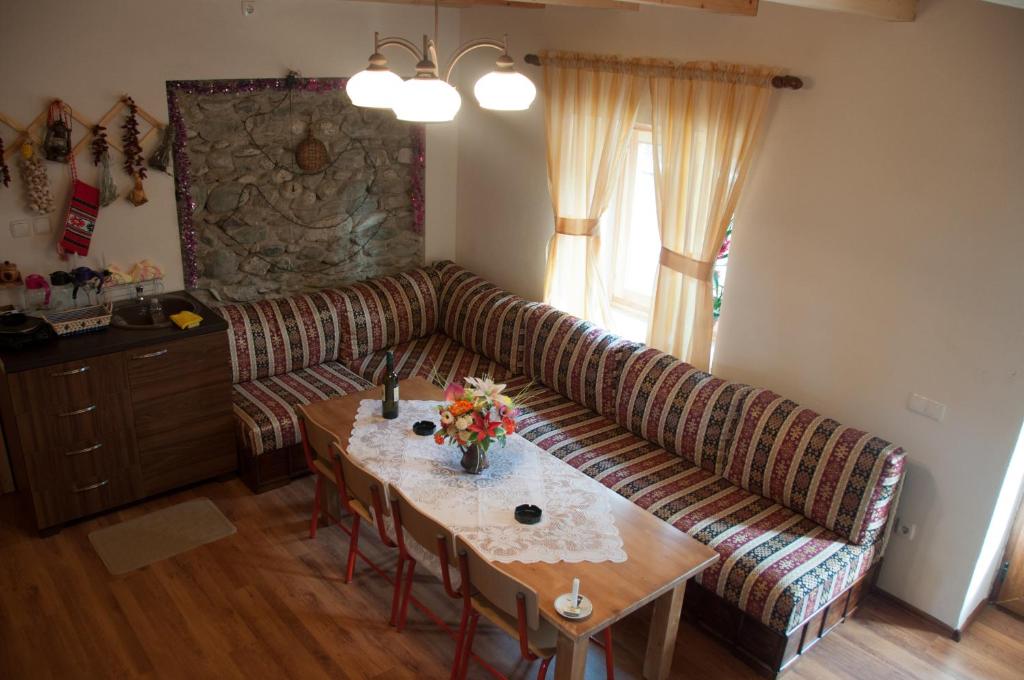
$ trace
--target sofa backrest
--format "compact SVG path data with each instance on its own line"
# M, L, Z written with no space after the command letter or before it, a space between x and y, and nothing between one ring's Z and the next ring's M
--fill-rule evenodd
M743 399L753 389L746 385L717 378L654 348L641 347L629 355L625 360L615 393L614 420L635 434L657 444L705 469L720 474L725 465L729 447Z
M432 266L358 282L346 287L327 292L337 301L341 328L338 358L344 362L350 362L382 349L432 334L437 330L439 315L438 292L439 274Z
M337 305L329 291L269 299L248 303L231 303L220 305L216 310L229 324L228 334L234 384L281 374L322 363L336 358L338 350L339 320Z
M539 304L527 310L523 373L578 403L607 417L613 417L615 392L623 362L638 346L585 321L544 304Z
M439 275L440 327L445 334L466 348L501 364L516 373L521 372L525 334L525 312L536 305L501 289L473 273L451 262L446 261L435 264Z
M767 389L757 389L746 395L724 471L725 477L742 488L769 498L811 519L856 544L870 543L879 538L889 517L905 465L905 455L900 447L860 430L844 426Z

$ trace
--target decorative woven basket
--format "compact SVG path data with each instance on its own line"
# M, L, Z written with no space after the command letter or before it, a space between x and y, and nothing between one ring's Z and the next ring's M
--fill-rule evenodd
M59 336L74 335L102 330L110 325L112 314L112 304L97 305L64 311L49 313L43 315L44 320L50 325Z
M329 160L327 148L324 143L314 137L311 127L307 136L303 141L299 143L295 151L296 163L303 171L314 173L319 172L327 166Z

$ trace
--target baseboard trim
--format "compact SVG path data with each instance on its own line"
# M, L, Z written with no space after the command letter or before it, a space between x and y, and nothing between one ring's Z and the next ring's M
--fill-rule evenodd
M873 592L935 626L944 635L957 642L961 641L963 635L969 627L989 602L987 598L981 602L965 621L960 628L954 628L922 610L910 604L898 597L876 586Z
M981 601L971 613L964 621L962 625L953 632L952 639L958 643L961 639L963 634L967 631L968 627L972 624L984 609L990 602L989 598L986 598Z

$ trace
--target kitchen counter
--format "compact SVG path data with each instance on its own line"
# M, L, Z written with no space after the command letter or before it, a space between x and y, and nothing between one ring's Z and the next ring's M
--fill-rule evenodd
M190 338L225 331L228 325L218 314L186 292L176 292L172 294L190 298L198 308L196 313L204 319L198 328L183 331L176 326L149 330L124 329L111 326L104 330L56 339L50 342L15 351L0 351L0 367L9 374L159 343Z

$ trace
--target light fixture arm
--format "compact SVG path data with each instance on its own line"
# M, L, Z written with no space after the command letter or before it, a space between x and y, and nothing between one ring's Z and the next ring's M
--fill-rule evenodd
M473 40L463 44L454 52L449 61L445 74L444 80L450 84L451 75L455 66L463 56L479 48L489 48L498 50L507 55L508 40L506 35L503 40L499 40L484 38Z
M390 37L380 38L378 33L374 33L374 52L379 53L381 48L392 46L400 47L404 49L412 55L418 61L422 60L424 55L415 44L408 40L400 37Z

